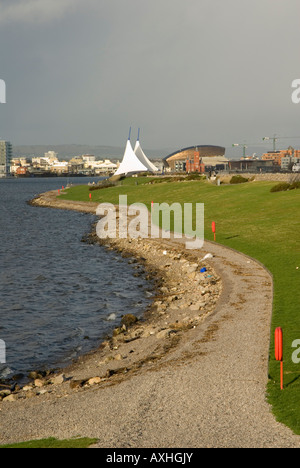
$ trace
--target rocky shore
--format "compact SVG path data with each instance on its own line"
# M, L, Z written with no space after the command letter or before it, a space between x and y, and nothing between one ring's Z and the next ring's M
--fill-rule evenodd
M112 336L99 345L99 349L80 358L70 367L57 373L33 371L29 376L32 381L21 387L17 384L11 388L0 387L0 402L12 402L37 396L65 394L98 385L107 385L136 373L146 364L157 363L178 345L185 332L198 326L215 308L222 290L221 279L205 259L199 262L199 258L185 250L175 242L149 239L113 239L99 240L94 226L93 232L81 241L100 245L105 248L116 251L124 257L130 258L130 263L136 264L137 276L139 267L146 271L146 278L154 281L156 290L152 304L145 312L143 319L139 319L130 313L123 316L120 324L114 330ZM57 199L57 191L44 193L29 202L33 206L66 209L94 213L98 204L71 201ZM201 274L201 268L206 270Z
M205 242L203 250L187 251L181 239L166 239L117 239L101 242L105 248L116 250L135 264L137 275L141 267L155 283L155 295L152 303L141 320L127 312L110 337L100 344L99 348L77 360L73 365L54 374L42 375L32 374L31 382L22 388L2 389L0 406L1 444L53 436L62 439L81 436L98 438L97 447L113 448L208 447L223 448L300 447L300 438L274 419L266 399L266 392L273 291L272 277L264 267L253 259L212 242ZM31 205L94 212L97 206L88 202L84 204L57 199L55 191L37 197ZM83 241L94 243L100 242L94 231Z

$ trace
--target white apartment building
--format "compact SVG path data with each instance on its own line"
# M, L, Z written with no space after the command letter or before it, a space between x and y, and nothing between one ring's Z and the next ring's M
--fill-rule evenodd
M0 140L0 177L6 177L10 175L10 168L12 156L12 144L9 142L4 140Z

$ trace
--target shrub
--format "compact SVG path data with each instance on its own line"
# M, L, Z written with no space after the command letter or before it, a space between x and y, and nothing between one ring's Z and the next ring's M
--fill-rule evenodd
M282 182L272 187L270 191L273 192L278 192L290 190L291 185L290 184L285 182Z
M244 183L248 182L249 179L241 176L239 175L235 175L234 177L233 175L230 181L230 184L237 184Z
M186 178L186 180L201 180L206 179L206 176L204 176L198 173L190 173Z
M295 181L297 182L293 182L291 185L289 190L296 189L300 189L300 181Z
M117 184L110 182L106 182L108 183L101 183L101 185L97 185L91 186L89 187L89 191L93 191L102 189L112 187L113 187Z

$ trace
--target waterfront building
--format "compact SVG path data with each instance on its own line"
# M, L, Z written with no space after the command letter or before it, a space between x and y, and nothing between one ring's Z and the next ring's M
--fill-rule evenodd
M12 150L12 144L9 142L4 140L0 140L0 177L8 177L10 174L10 168L12 156L13 155Z
M262 155L262 160L272 160L276 166L282 166L282 162L283 158L293 157L294 158L300 158L300 150L297 150L290 146L288 149L276 151L267 152ZM287 161L285 159L284 164L285 165Z
M215 171L213 170L223 171L228 169L228 160L225 156L225 149L224 147L209 145L199 145L197 146L193 146L179 150L165 157L164 160L166 164L172 172L196 172L203 173L209 171Z

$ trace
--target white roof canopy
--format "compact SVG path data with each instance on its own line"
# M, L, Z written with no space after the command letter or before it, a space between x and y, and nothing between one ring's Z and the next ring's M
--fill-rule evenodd
M143 152L139 143L139 137L135 146L135 150L133 151L130 140L130 133L128 138L123 158L121 163L114 175L119 175L140 172L145 172L149 171L153 172L158 170L148 159Z
M129 139L128 139L125 150L122 162L117 170L114 175L119 175L138 172L144 172L148 170L139 160L135 154L133 150Z
M154 172L158 171L158 170L155 165L151 163L144 153L140 145L139 138L139 134L138 137L135 147L134 152L140 161L144 166L146 166L148 171Z

